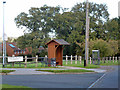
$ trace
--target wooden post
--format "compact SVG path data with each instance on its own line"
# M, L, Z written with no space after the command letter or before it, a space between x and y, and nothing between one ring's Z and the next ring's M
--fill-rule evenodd
M111 61L111 57L109 57L110 63Z
M117 56L116 58L116 63L117 61Z
M71 56L71 65L72 63L72 54Z
M120 62L120 58L119 56L118 62Z
M36 55L36 68L38 65L38 55Z
M68 57L66 54L66 64L67 66Z
M90 65L91 63L91 56L90 58Z
M75 64L77 64L77 54L75 57Z
M79 56L80 58L80 65L81 63L81 56Z
M103 60L105 64L105 57L103 57Z
M113 57L113 64L114 62L114 55Z
M14 67L14 61L12 64L12 67ZM12 57L15 57L15 55L12 55Z
M47 55L45 55L45 58L46 66L50 67L51 65L51 60L49 58L47 61ZM42 64L43 66L43 63Z
M106 61L108 64L108 57L106 57Z
M27 66L27 56L25 56L25 69Z

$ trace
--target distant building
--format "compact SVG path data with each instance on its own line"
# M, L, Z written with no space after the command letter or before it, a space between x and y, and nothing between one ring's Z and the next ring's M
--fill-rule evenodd
M6 52L7 56L10 56L15 55L16 56L21 55L25 55L33 53L32 52L32 48L30 47L24 49L24 50L17 47L16 44L17 43L9 42L11 43L7 42L6 43Z
M42 53L40 52L47 50L42 46L41 46L37 49L39 50L38 53Z

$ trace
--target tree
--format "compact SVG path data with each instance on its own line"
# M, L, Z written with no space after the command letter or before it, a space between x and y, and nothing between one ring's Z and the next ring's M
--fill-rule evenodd
M105 28L106 36L106 40L111 40L109 39L114 40L118 40L119 33L118 30L118 18L114 18L110 20L108 20L105 24Z
M45 43L46 43L51 39L49 38L44 38L44 34L39 32L35 32L26 34L25 35L18 38L17 38L16 42L19 48L24 49L27 47L32 47L32 55L35 56L36 54L37 52L38 54L38 50L39 46L41 46L46 47Z
M90 56L92 54L92 50L100 50L100 56L103 57L109 56L113 56L118 53L118 43L117 45L118 42L114 40L107 42L101 39L96 39L98 40L93 40L95 41L91 40L90 43Z
M27 29L24 31L29 32L33 32L40 31L44 33L45 35L45 36L50 32L52 32L53 19L52 18L56 15L54 14L59 13L60 9L60 7L50 7L46 5L42 6L44 7L36 8L32 8L29 10L29 14L28 14L24 12L20 13L15 19L15 22L18 28L23 28Z

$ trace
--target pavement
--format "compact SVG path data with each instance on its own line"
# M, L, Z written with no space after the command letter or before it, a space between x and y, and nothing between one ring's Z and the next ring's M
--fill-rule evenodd
M75 67L61 66L58 68L38 68L40 69L36 68L2 68L2 70L16 70L13 72L11 72L6 75L27 75L40 74L55 74L51 72L35 71L38 70L63 70L74 69L78 69L91 70L97 73L103 73L107 71L108 70L100 69L90 69ZM60 69L60 67L61 67L61 68Z

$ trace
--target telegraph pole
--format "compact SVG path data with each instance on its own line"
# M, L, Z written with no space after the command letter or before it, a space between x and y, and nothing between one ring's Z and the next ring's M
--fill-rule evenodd
M89 42L89 20L88 15L89 9L88 11L89 5L88 0L86 0L86 31L85 44L85 54L84 67L86 67L88 63L88 58L89 50L88 46Z

